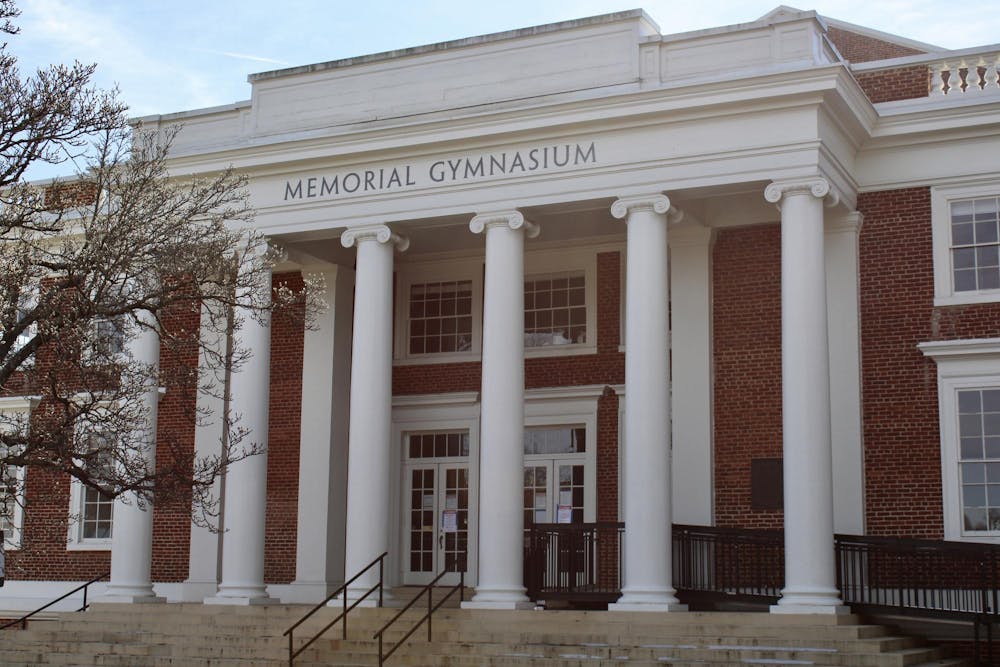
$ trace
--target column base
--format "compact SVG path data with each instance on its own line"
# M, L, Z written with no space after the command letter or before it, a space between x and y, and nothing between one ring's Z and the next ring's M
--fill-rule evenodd
M535 603L529 600L519 601L478 601L474 599L472 600L461 602L460 609L481 610L533 610L535 607Z
M771 614L812 614L835 615L846 615L851 613L850 607L843 605L811 605L791 604L783 606L779 604L768 607Z
M687 611L688 607L680 603L675 595L676 591L672 588L662 589L627 589L622 590L622 595L617 602L608 605L608 611L630 612L637 611L665 612L676 611Z
M850 614L850 608L844 605L839 596L839 590L832 588L820 588L783 589L778 604L770 606L770 613L783 614Z
M244 606L272 605L280 603L276 599L269 597L221 596L213 596L204 599L203 604L207 605Z
M166 598L156 596L154 592L151 584L127 585L119 585L109 584L102 596L95 598L95 602L120 603L158 603L165 602Z
M277 604L278 600L269 596L264 586L229 586L221 585L216 595L205 598L204 605L225 605L240 606Z
M535 604L525 596L526 589L522 587L485 587L481 585L476 587L476 593L472 599L461 603L461 609L501 609L505 610L526 609L533 609Z

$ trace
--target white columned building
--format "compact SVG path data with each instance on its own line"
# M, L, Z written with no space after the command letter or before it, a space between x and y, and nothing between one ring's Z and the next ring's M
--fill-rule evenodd
M781 214L782 411L784 502L785 582L781 599L771 610L777 613L831 613L846 612L836 587L834 539L829 353L824 238L824 200L837 203L828 181L822 178L775 181L765 189L765 200L779 205Z
M236 452L253 448L260 452L230 464L226 473L224 500L224 526L221 580L216 595L205 599L206 604L263 604L275 601L268 596L264 582L264 561L270 378L270 312L264 308L256 312L245 311L241 313L242 325L233 335L235 348L251 352L246 360L231 372L230 416L238 417L237 425L245 434L235 448ZM271 270L256 265L255 283L246 289L258 292L252 300L268 307L271 297ZM240 269L249 268L252 261Z
M523 536L524 366L524 236L535 237L540 230L517 211L478 214L470 221L470 230L486 235L482 366L480 466L485 473L480 476L480 530L478 582L476 596L464 607L501 609L530 606L523 583Z
M625 414L623 456L625 542L622 597L608 609L619 611L669 611L687 609L678 603L671 581L671 526L669 308L668 223L681 220L682 215L664 194L619 198L611 207L613 217L627 220L625 308L625 387L627 403Z
M348 459L345 577L350 578L384 552L390 551L390 492L393 449L391 441L392 397L392 355L393 251L397 248L402 252L408 248L408 240L394 233L388 226L379 224L349 228L340 236L343 247L357 247L352 350L349 450ZM346 593L349 599L358 599L378 582L378 567L373 567L353 583ZM369 597L364 604L375 604L378 597Z
M110 579L103 602L162 602L166 599L154 595L151 577L153 518L152 504L148 499L140 500L134 492L119 497L115 502ZM147 470L155 469L159 392L158 379L160 344L154 316L142 310L136 315L142 320L136 333L127 343L131 361L149 369L141 396L143 419L136 427L135 442L142 448Z

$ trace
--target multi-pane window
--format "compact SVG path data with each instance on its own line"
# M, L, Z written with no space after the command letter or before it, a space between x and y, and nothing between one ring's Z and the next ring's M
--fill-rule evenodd
M91 323L91 333L88 351L91 358L98 359L106 359L124 352L125 338L122 319L118 318L102 318L95 319Z
M958 391L961 500L964 531L1000 531L1000 389L977 389Z
M536 427L524 429L524 455L543 454L564 454L585 452L586 431L584 427Z
M413 459L424 458L469 456L469 432L453 433L438 432L436 433L414 434L408 435L409 458Z
M583 272L564 272L544 275L535 275L524 281L525 312L524 317L524 343L527 348L571 344L583 344L587 342L587 322L585 278Z
M1000 288L1000 209L1000 196L951 201L950 206L952 266L955 292L995 289Z
M90 487L85 487L82 507L83 511L81 519L81 539L110 539L112 535L113 498L110 496Z
M78 484L76 491L79 495L78 511L79 541L96 540L109 540L112 536L113 513L114 497L91 487ZM86 435L86 447L98 454L87 463L89 473L95 481L101 481L109 476L110 468L113 464L111 450L110 435L94 430Z
M410 355L456 352L465 352L472 349L472 281L447 281L414 284L410 285L408 347Z

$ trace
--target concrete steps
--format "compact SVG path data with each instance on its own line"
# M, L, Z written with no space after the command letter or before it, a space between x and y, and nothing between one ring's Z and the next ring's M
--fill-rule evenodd
M662 614L579 611L489 611L446 608L435 614L433 642L426 641L426 630L421 628L387 663L393 666L505 667L509 665L649 667L655 665L804 665L858 667L949 667L969 664L946 657L940 649L922 646L916 639L891 635L885 627L864 624L855 616L795 616L743 613L688 613ZM60 665L68 667L275 667L287 665L287 638L281 634L309 609L301 605L239 607L172 604L168 605L96 605L86 613L59 615L55 620L32 623L27 630L7 630L0 645L0 665ZM352 612L345 641L338 624L296 659L296 667L377 665L377 644L371 636L397 609L365 609ZM323 609L296 631L297 647L340 612L338 608ZM423 609L410 612L385 637L387 649L400 639L423 613Z

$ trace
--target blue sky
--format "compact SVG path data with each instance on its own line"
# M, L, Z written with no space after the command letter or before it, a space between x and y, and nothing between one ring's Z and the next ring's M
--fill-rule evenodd
M717 0L706 2L667 0L511 0L476 2L453 0L360 0L290 0L261 2L257 0L18 0L22 34L8 40L24 71L52 62L98 62L97 83L105 88L116 85L136 116L207 107L247 99L251 89L245 78L250 73L348 57L640 7L644 8L666 34L752 21L779 5L777 0ZM1000 15L993 0L972 0L958 4L934 0L820 0L793 5L801 9L816 9L820 14L950 48L962 48L1000 42ZM35 179L68 171L33 170Z

